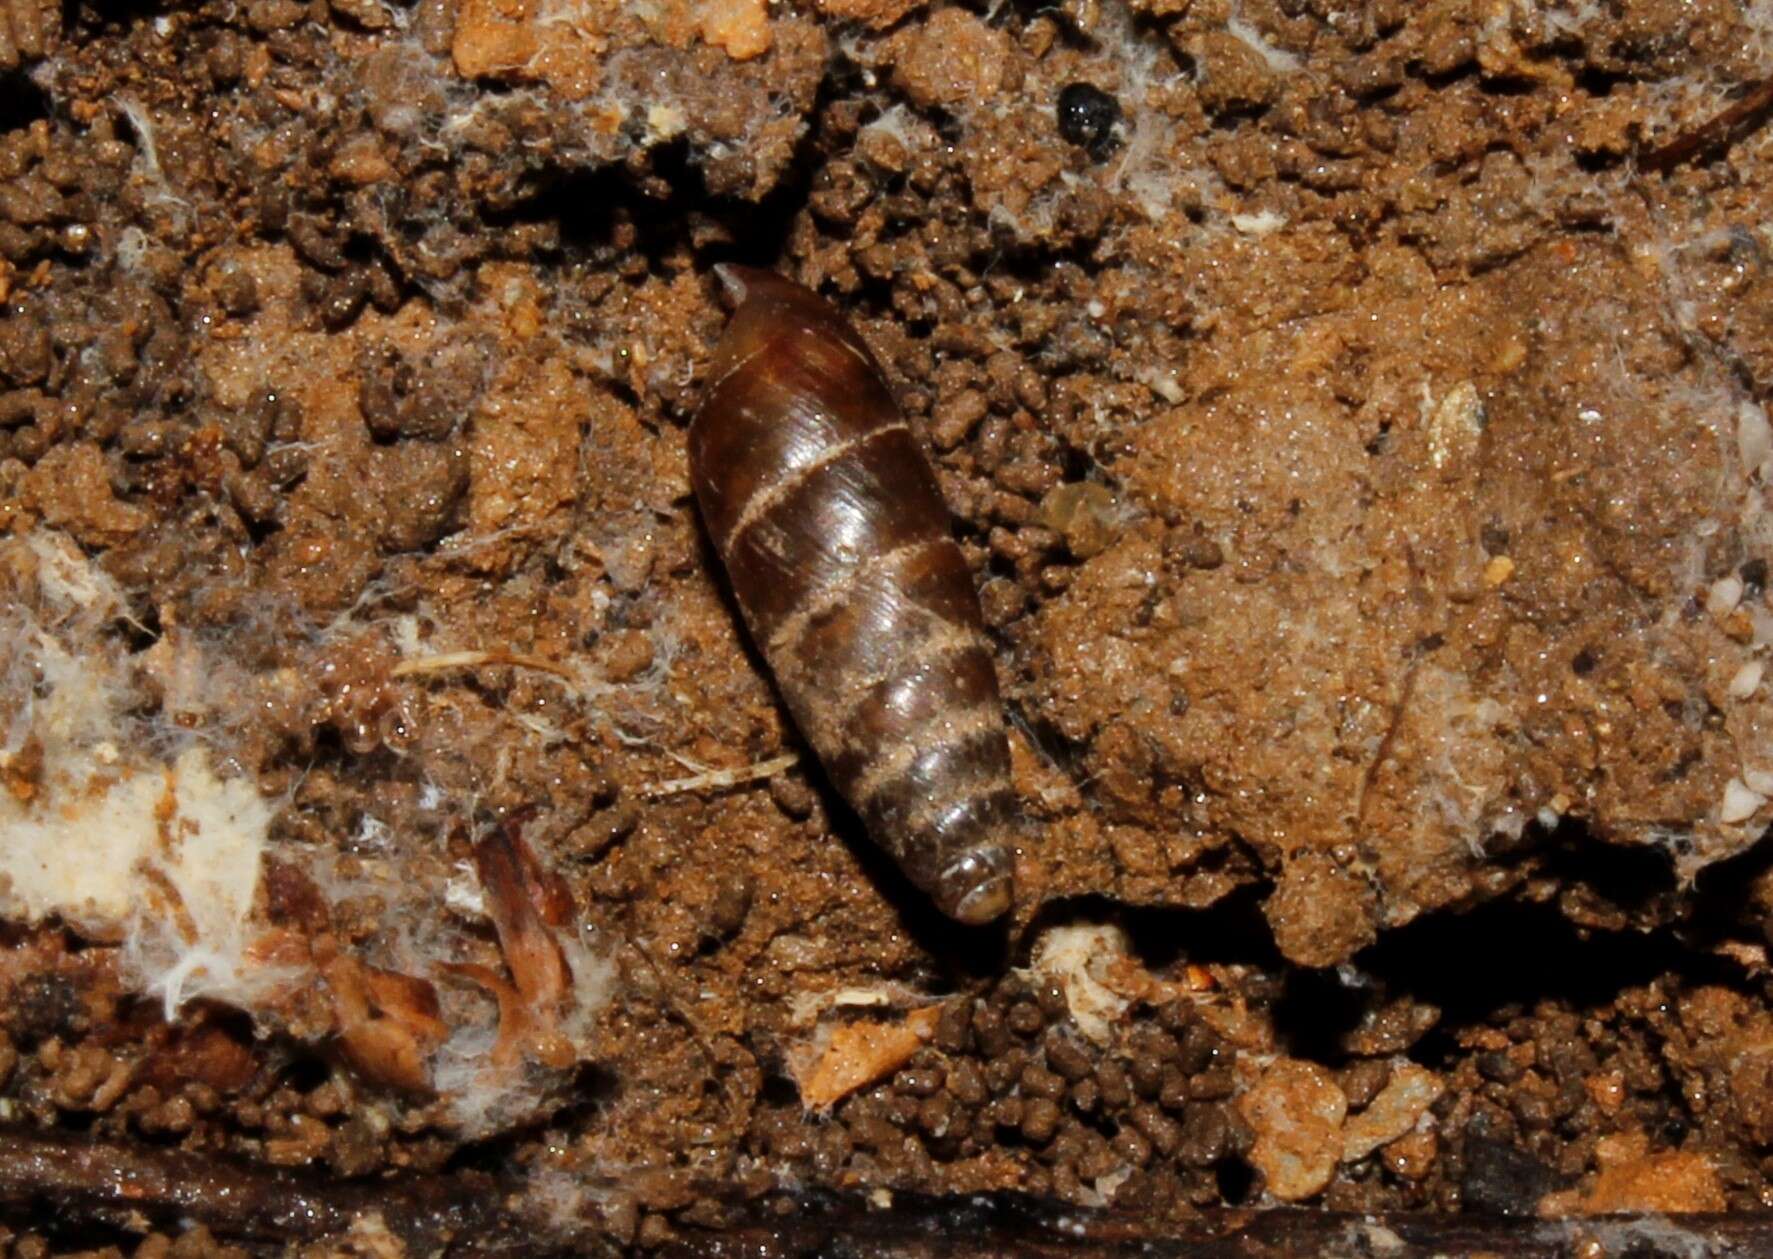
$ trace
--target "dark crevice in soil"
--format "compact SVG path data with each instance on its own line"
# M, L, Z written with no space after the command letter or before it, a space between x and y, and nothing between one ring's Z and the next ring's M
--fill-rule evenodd
M52 104L48 95L24 74L20 72L0 73L0 132L19 130L29 126L33 122L51 117Z
M1127 930L1134 953L1149 970L1163 975L1182 963L1247 965L1284 980L1274 1015L1277 1032L1292 1054L1317 1061L1339 1062L1351 1056L1340 1041L1382 1002L1403 998L1439 1008L1442 1028L1481 1024L1507 1011L1553 1000L1581 1009L1604 1005L1627 989L1676 975L1690 985L1742 983L1741 965L1696 947L1704 940L1723 936L1749 900L1749 876L1773 859L1773 842L1765 842L1702 877L1688 918L1655 931L1599 930L1571 921L1557 904L1533 904L1509 896L1462 912L1438 911L1387 933L1347 967L1325 970L1288 969L1276 948L1261 906L1272 888L1264 881L1240 888L1209 909L1196 911L1130 907L1093 895L1048 903L1031 923L1016 961L1026 965L1028 944L1048 927L1071 920L1116 921ZM1582 841L1580 826L1561 827L1554 864L1568 864L1567 883L1576 887L1578 870L1585 885L1605 900L1636 909L1674 894L1674 880L1663 853ZM1431 1038L1424 1050L1430 1061L1463 1053Z

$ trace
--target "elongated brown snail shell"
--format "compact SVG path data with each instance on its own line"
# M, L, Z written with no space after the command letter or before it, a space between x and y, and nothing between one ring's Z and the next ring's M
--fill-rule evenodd
M836 309L806 289L768 272L724 266L716 270L737 306L712 362L708 389L689 433L690 470L701 512L751 633L802 733L871 836L945 913L967 924L991 921L1011 905L1009 753L1003 715L976 592L934 476L868 348Z

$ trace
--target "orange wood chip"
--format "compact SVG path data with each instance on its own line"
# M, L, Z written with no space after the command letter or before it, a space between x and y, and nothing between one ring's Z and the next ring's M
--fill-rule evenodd
M809 1073L798 1081L803 1101L811 1109L825 1110L843 1097L882 1078L898 1069L933 1035L939 1016L939 1006L928 1006L909 1013L897 1022L853 1022L836 1026Z

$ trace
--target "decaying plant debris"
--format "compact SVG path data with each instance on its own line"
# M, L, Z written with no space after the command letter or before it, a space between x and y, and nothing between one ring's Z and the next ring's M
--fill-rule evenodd
M1070 1210L1096 1247L1242 1227L1319 1238L1369 1212L1410 1245L1476 1246L1522 1216L1545 1247L1572 1246L1606 1213L1694 1213L1694 1246L1750 1246L1773 1183L1773 1027L1764 929L1773 898L1762 834L1773 812L1771 460L1773 5L1716 0L1071 0L1055 6L892 0L417 0L48 6L0 3L0 1124L0 1209L12 1254L369 1247L368 1196L425 1210L472 1182L505 1196L446 1225L449 1245L657 1248L811 1246L844 1230L906 1254L975 1192L1031 1202L1003 1244L1050 1246ZM1011 923L983 934L942 923L865 843L810 764L742 633L689 497L683 437L723 316L708 269L721 260L776 267L839 302L871 343L936 466L992 630L1027 835ZM130 1215L79 1178L107 1158L163 1185L235 1174L344 1227L256 1233L165 1204Z

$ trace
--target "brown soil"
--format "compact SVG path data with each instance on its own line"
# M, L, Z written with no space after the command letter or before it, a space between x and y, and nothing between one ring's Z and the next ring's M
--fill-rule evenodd
M259 878L226 960L171 855L149 861L132 915L10 890L0 950L0 1114L7 1123L319 1171L343 1181L474 1166L512 1177L540 1231L574 1228L641 1248L725 1225L736 1191L1014 1192L1167 1220L1230 1203L1490 1213L1753 1210L1773 1201L1773 1027L1764 924L1772 911L1773 721L1769 395L1773 395L1773 139L1754 116L1671 150L1773 72L1773 8L1714 0L1489 4L1462 0L1076 0L1039 4L258 0L168 7L0 2L0 678L0 773L16 834L117 800L141 776L247 786L266 811ZM725 259L775 267L839 302L875 349L935 462L997 643L1026 832L1013 921L982 933L943 923L866 843L811 765L743 772L802 750L732 608L689 496L683 436L723 314L709 267ZM1057 95L1082 81L1115 98L1113 129L1080 144L1059 133ZM0 1201L16 1256L73 1252L92 1241ZM105 1242L157 1259L221 1244L125 1229ZM64 725L77 673L105 683Z

